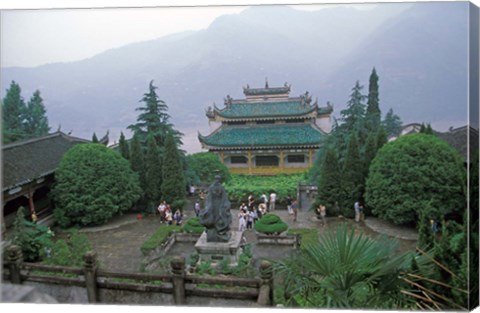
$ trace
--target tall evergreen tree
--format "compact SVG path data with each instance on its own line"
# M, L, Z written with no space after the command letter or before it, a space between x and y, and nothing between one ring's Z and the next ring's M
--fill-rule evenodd
M395 114L394 113L392 108L390 108L390 109L387 113L384 120L383 120L382 124L387 135L388 136L392 135L397 137L400 133L402 125L402 122L399 116Z
M384 145L387 143L387 135L383 126L380 126L377 132L376 137L376 147L377 151Z
M381 122L381 112L379 106L379 89L378 80L379 78L376 72L375 68L373 68L372 72L369 79L369 90L367 103L366 116L366 126L369 132L376 132Z
M370 167L371 162L375 156L377 151L377 141L376 134L374 133L370 133L367 138L367 139L364 151L364 177L368 176L369 165Z
M156 141L153 135L149 135L147 140L148 144L145 163L145 193L149 209L151 212L155 212L156 205L160 202L161 193L162 173L162 163L161 159L159 155L158 148Z
M343 200L342 207L346 216L353 216L353 204L357 201L361 199L364 186L365 177L363 175L363 163L360 156L358 142L355 133L353 133L350 138L345 159L342 178L342 183L345 193L344 202Z
M157 146L162 147L164 146L166 137L168 132L173 131L179 137L180 133L173 130L173 126L170 122L170 115L167 113L168 107L164 101L160 100L156 92L157 87L153 85L153 81L151 81L149 85L149 90L140 101L144 103L145 105L136 109L136 110L141 112L137 119L137 123L128 126L134 133L138 135L143 145L146 144L148 134L152 134L157 142Z
M318 185L318 200L325 203L326 207L330 209L335 207L335 203L338 201L342 194L341 185L341 170L338 162L338 158L333 148L327 148L321 167L320 173L320 177Z
M25 122L25 131L28 137L32 137L33 138L43 136L48 134L50 129L46 115L46 111L43 102L43 100L40 95L40 91L36 90L33 95L29 101L26 109Z
M169 133L167 136L165 143L165 151L162 170L163 178L161 186L162 196L168 203L172 203L173 206L177 208L181 208L185 201L186 186L184 174L182 165L181 156L176 146L173 134Z
M144 154L141 145L140 141L137 135L134 135L131 142L131 148L129 161L132 169L139 175L140 185L143 192L145 191L145 167Z
M2 110L2 125L3 139L4 143L8 143L20 140L25 137L24 120L25 120L26 106L24 101L21 95L21 88L15 81L11 81L10 88L7 89L5 98L3 99Z
M121 132L119 140L119 149L120 153L124 158L128 160L130 157L130 151L128 142L127 142L123 133L124 132Z
M364 102L366 97L362 93L363 86L360 85L359 81L356 81L356 83L352 90L349 101L347 103L347 108L341 111L341 119L342 123L339 128L345 133L350 134L354 132L359 134L364 131L365 106Z
M99 143L99 141L95 132L94 132L92 136L92 143Z

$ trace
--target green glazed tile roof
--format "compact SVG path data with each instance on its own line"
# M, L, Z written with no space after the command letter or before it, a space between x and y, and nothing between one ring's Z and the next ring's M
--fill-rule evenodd
M244 94L247 95L265 95L282 94L287 93L290 91L290 87L286 86L282 87L264 88L244 88Z
M296 101L273 102L251 103L233 103L229 107L222 110L217 110L216 113L220 116L227 118L247 118L258 117L256 118L265 117L278 117L299 116L307 114L315 110L317 107L305 104L300 100Z
M224 147L253 147L296 146L306 146L319 145L322 135L321 131L311 124L280 124L278 125L239 126L231 127L223 125L221 128L210 135L204 137L199 134L199 140L206 145L220 148Z

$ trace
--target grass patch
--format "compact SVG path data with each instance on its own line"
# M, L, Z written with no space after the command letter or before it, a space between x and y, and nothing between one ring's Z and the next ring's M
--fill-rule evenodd
M318 238L318 230L315 228L307 228L303 229L289 229L287 233L287 235L295 235L299 234L300 236L300 248L313 244L317 244L319 243Z
M169 236L174 232L181 232L182 228L181 226L175 225L161 225L155 232L151 237L144 242L140 248L141 252L145 255L151 251L155 249L162 244L165 243Z

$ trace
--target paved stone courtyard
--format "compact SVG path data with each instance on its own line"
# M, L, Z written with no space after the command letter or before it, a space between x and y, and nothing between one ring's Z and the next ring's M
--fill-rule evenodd
M143 257L139 247L161 226L159 215L144 216L142 220L137 219L136 214L128 214L115 218L110 222L99 227L84 228L80 231L87 235L95 251L97 252L101 268L116 271L135 272L139 270ZM369 218L360 223L356 223L351 219L332 217L327 218L327 226L323 228L312 211L299 211L296 223L293 220L293 216L288 214L287 210L277 210L273 213L278 215L292 228L318 228L320 238L325 230L335 228L345 223L355 226L356 231L364 233L373 238L381 234L385 234L399 239L401 252L415 249L416 237L416 230L396 226L374 218ZM261 252L275 258L284 253L281 249L268 249ZM251 230L246 230L245 235L247 243L256 244L255 232ZM234 230L238 229L238 210L232 209L232 223L231 228ZM185 209L185 220L194 215L193 209Z

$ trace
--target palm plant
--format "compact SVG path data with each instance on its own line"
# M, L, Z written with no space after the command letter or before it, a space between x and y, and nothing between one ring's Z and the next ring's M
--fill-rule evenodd
M343 308L360 308L383 309L407 308L413 306L412 299L402 294L400 290L407 288L406 283L400 277L400 272L406 270L410 267L411 259L407 254L398 255L396 251L398 247L398 241L382 237L376 240L370 238L362 234L355 234L355 229L343 226L333 231L327 232L323 235L319 243L311 244L303 247L299 254L290 259L277 263L275 267L284 284L286 302L290 305L299 305L305 307Z

